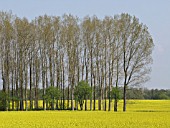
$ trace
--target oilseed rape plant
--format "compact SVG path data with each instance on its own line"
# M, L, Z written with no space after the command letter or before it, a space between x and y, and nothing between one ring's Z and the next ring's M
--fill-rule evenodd
M170 126L170 101L168 100L128 100L127 104L127 108L128 108L127 112L122 112L122 101L120 101L118 105L119 109L119 111L117 112L113 112L113 110L109 112L107 111L20 111L16 111L0 112L0 128L55 128L169 128Z
M86 111L77 111L73 112L67 111L40 111L38 112L4 112L0 113L1 116L0 121L0 127L3 128L17 128L21 127L28 128L115 128L138 128L169 128L170 126L170 113L164 112L125 112L127 113L120 112L114 113L114 112L92 111L84 112Z

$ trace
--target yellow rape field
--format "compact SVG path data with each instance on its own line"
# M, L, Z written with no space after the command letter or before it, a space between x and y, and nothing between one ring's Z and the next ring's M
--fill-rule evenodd
M16 112L0 112L0 128L170 128L170 101L168 100L158 100L154 101L150 100L128 100L127 103L127 112L122 112L121 110L122 105L122 101L119 102L119 112L92 111L73 111L75 112L69 111L34 111L20 112L14 111Z

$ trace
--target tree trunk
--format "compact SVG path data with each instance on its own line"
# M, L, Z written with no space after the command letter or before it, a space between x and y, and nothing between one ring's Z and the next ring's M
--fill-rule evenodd
M96 82L95 77L94 75L94 86L93 95L94 101L93 110L96 110L96 84L95 86Z
M71 96L72 94L71 99L71 103L72 111L74 111L74 74L73 76L72 81L72 85Z
M93 61L92 50L92 46L91 48L91 90L93 93ZM92 92L92 97L90 99L90 110L92 110L92 102L93 94Z
M65 108L65 75L64 64L63 66L63 84L62 82L63 86L63 111Z
M32 60L30 60L30 73L29 71L30 75L30 110L34 109L33 108L32 94ZM30 57L31 59L31 56Z
M19 71L19 75L20 79L19 77L20 92L20 110L22 110L23 112L24 106L23 97L24 99L23 90L23 62L21 58L20 58L20 62L19 63L20 66L19 69L20 67ZM20 53L20 57L21 57L22 57L22 53ZM20 52L21 52L21 51L20 50Z
M101 110L101 103L102 97L102 93L101 80L100 75L99 77L99 81L98 79L99 86L99 90L98 103L98 110Z
M28 106L27 97L27 90L28 82L27 75L28 73L27 72L28 68L25 64L25 106L26 112L28 110Z
M37 111L38 107L38 87L39 79L38 72L39 74L37 67L38 69L38 64L36 67L36 74L35 87L35 108Z
M126 91L127 85L124 85L123 100L123 110L125 113L126 109Z
M12 99L12 111L14 111L14 73L12 68L12 79L11 77L12 90L11 89L12 93L11 91Z
M109 65L109 102L108 111L111 111L111 72L110 69L111 71L110 66L110 62Z

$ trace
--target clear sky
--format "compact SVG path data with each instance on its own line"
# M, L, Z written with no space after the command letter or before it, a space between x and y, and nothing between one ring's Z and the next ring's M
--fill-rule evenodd
M170 0L0 0L0 11L7 11L11 10L15 14L20 17L26 17L30 20L40 15L46 14L51 15L61 16L65 13L75 15L81 18L88 15L92 16L95 15L100 18L107 16L114 16L115 14L128 13L137 17L143 23L147 25L152 36L153 37L155 46L153 54L153 59L154 61L152 67L151 79L148 83L143 86L150 88L159 88L170 89L170 53L169 55L170 49Z

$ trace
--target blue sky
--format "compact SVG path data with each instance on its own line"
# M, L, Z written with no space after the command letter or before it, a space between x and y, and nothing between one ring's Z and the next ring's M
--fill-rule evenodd
M40 15L46 14L51 15L61 16L65 13L75 15L81 18L88 15L92 16L95 15L100 18L107 16L114 16L115 14L128 13L137 17L143 23L147 25L152 36L155 44L153 55L153 59L154 61L152 67L151 79L148 83L143 86L150 88L161 88L170 89L170 53L169 55L170 41L170 0L142 0L140 1L134 0L79 0L28 0L0 0L0 11L7 11L11 10L15 14L20 17L26 17L30 20Z

